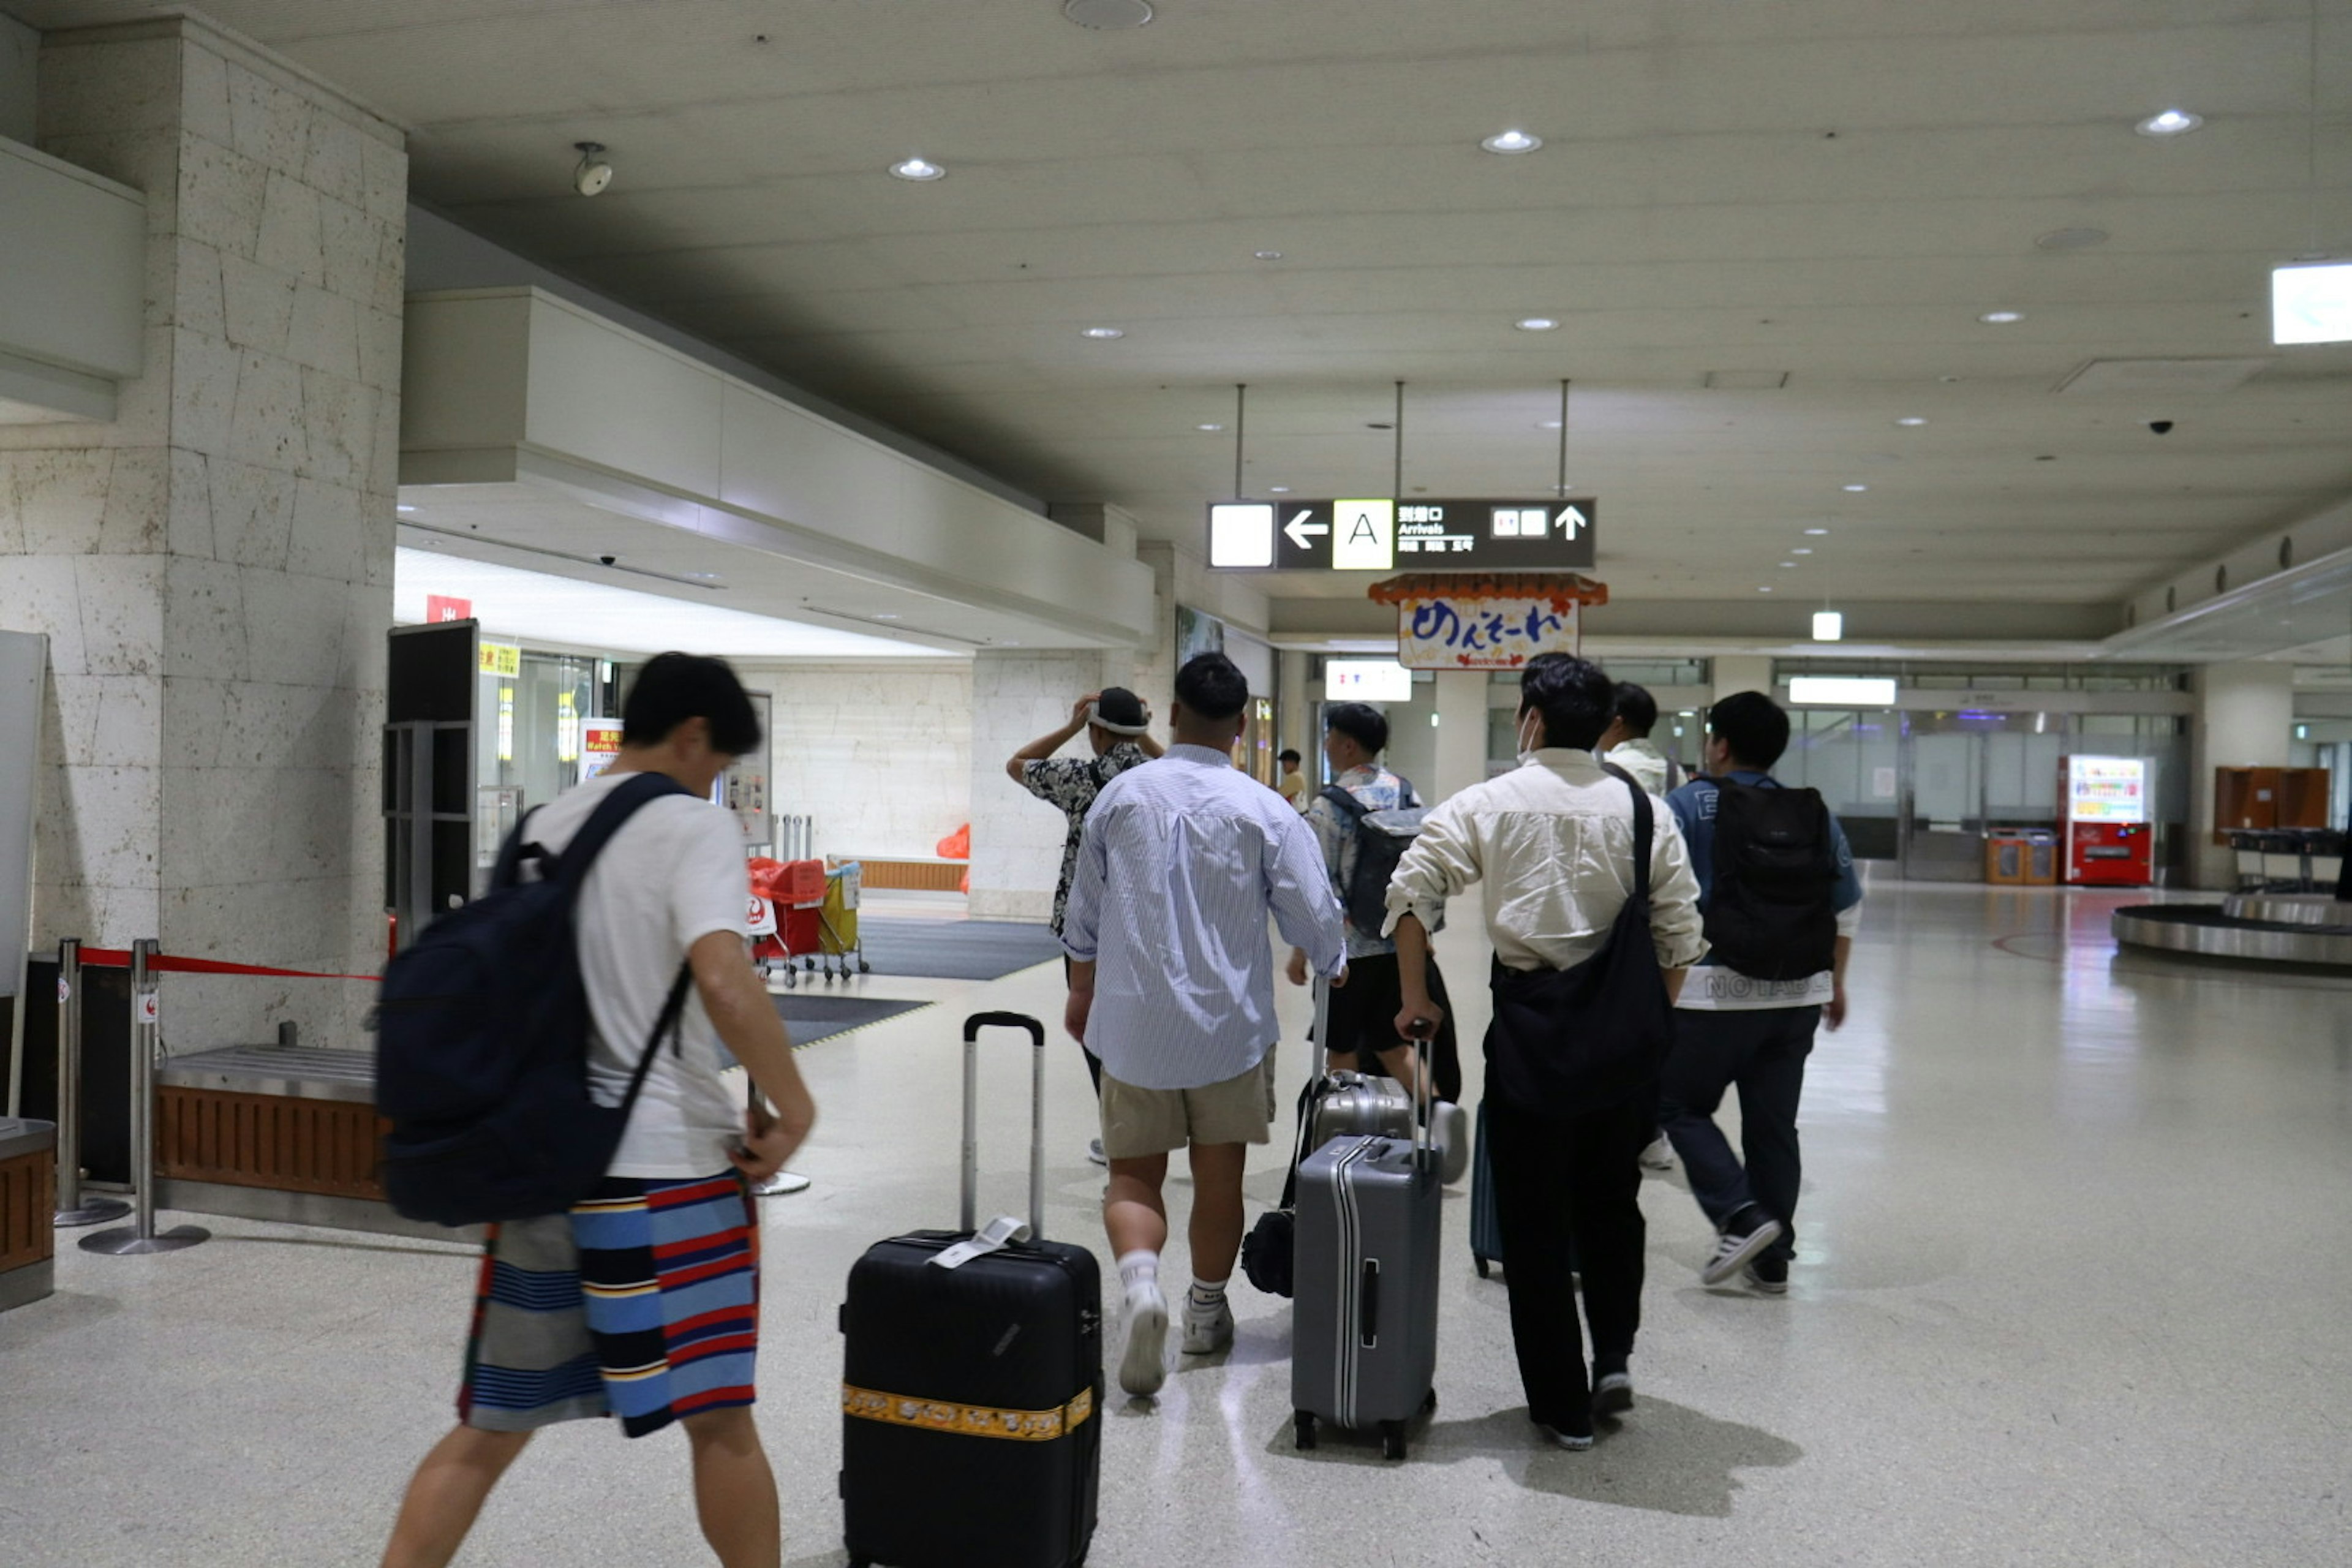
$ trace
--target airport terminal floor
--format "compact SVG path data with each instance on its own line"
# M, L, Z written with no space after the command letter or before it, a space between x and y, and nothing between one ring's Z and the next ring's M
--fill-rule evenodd
M2338 1560L2346 1532L2345 1389L2352 1384L2342 1205L2352 1159L2352 982L2200 967L2116 952L2106 915L2126 895L1879 882L1853 963L1853 1020L1816 1048L1805 1093L1804 1251L1784 1300L1699 1286L1711 1232L1673 1173L1648 1178L1649 1270L1634 1411L1583 1455L1539 1447L1524 1416L1500 1285L1472 1271L1466 1190L1448 1193L1436 1413L1404 1465L1383 1464L1375 1440L1292 1449L1286 1303L1235 1287L1239 1335L1229 1354L1182 1363L1155 1405L1110 1397L1093 1563L2310 1563ZM169 1257L118 1258L60 1251L56 1297L0 1318L0 1557L16 1568L373 1563L409 1468L448 1422L475 1265L463 1247L211 1218L218 1243ZM860 979L862 991L937 1003L803 1052L823 1124L796 1163L814 1186L766 1205L761 1426L776 1461L795 1568L842 1563L836 1483L842 1280L862 1247L887 1234L954 1219L959 1022L982 1007L1058 1016L1061 974L1049 963L989 984ZM666 1432L635 1451L600 1422L545 1433L496 1494L461 1563L697 1563L683 1439ZM1101 1248L1086 1081L1074 1047L1050 1045L1047 1230ZM1003 1040L984 1065L983 1213L1019 1205L1028 1065ZM1470 1040L1483 1025L1483 937L1459 927L1440 939ZM1252 1206L1276 1198L1283 1151L1252 1161ZM1291 1041L1304 1032L1304 994L1285 992ZM1298 1045L1285 1042L1284 1083L1306 1070Z

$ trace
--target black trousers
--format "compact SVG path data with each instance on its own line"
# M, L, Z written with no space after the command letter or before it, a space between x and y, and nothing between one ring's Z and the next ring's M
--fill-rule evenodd
M1683 1161L1692 1193L1718 1229L1751 1202L1783 1225L1786 1233L1769 1255L1785 1260L1795 1256L1794 1217L1802 1180L1797 1118L1807 1058L1813 1046L1821 1008L1814 1006L1730 1011L1677 1009L1675 1041L1663 1075L1659 1111L1662 1124ZM1736 1086L1739 1096L1744 1164L1713 1119L1727 1090Z
M1514 1342L1531 1419L1572 1436L1591 1433L1591 1394L1570 1272L1580 1264L1583 1302L1598 1371L1622 1370L1631 1355L1639 1326L1646 1230L1639 1203L1640 1153L1654 1135L1655 1105L1646 1095L1601 1110L1565 1120L1526 1117L1490 1099L1486 1103L1496 1215L1501 1234Z

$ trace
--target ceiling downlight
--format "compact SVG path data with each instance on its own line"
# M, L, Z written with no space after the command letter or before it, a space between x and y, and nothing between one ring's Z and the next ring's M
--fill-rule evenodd
M1544 143L1541 138L1514 127L1484 138L1479 144L1484 151L1500 155L1514 155L1526 153L1540 149Z
M898 179L916 183L931 183L944 178L948 173L944 167L919 156L914 156L891 164L887 172Z

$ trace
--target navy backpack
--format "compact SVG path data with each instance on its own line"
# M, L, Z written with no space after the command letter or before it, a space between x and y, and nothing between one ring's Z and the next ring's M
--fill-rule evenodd
M605 1175L662 1037L677 1028L691 974L682 966L618 1107L600 1107L590 1096L587 1066L592 1018L575 942L573 914L581 887L596 856L635 812L656 798L689 793L665 775L642 773L614 788L559 857L526 843L529 817L508 838L486 897L438 918L388 963L377 1006L376 1089L378 1111L392 1121L382 1163L385 1193L395 1211L412 1219L457 1226L562 1213L588 1194ZM541 879L525 882L520 874L524 858L539 861Z

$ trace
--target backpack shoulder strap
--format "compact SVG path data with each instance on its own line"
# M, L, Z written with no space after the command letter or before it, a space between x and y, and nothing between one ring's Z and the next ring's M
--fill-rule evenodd
M619 784L597 807L564 848L553 871L576 891L594 860L624 824L642 807L656 799L673 795L683 795L690 793L663 773L641 773Z
M1319 796L1347 815L1346 818L1350 824L1359 823L1370 811L1347 790L1338 784L1326 785Z
M533 807L521 817L502 844L494 865L488 885L494 889L515 886L520 880L520 864L528 847L527 837L531 820L539 808Z

